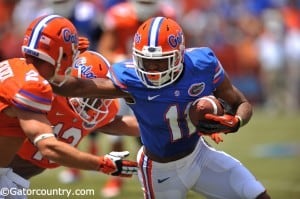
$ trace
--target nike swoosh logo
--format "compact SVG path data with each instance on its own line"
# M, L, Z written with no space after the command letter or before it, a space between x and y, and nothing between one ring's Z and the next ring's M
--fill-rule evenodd
M166 177L168 178L158 179L157 181L158 183L162 183L170 178L171 177Z
M161 95L156 95L152 96L148 96L148 100L150 101L160 96Z

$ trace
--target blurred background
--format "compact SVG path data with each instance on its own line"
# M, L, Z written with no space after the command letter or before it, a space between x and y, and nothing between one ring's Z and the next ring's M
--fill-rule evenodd
M278 198L300 199L300 173L297 169L300 165L300 36L300 0L187 0L49 0L0 0L0 60L22 56L20 47L25 29L33 19L44 14L55 13L69 18L78 29L80 35L88 37L91 42L90 49L100 52L112 63L131 57L131 45L134 33L139 24L148 17L161 15L173 18L182 26L185 34L187 48L207 46L213 49L232 80L233 84L242 90L255 107L253 119L249 124L240 130L239 134L225 136L225 142L215 147L224 150L243 162L265 185L274 199ZM60 168L47 171L39 176L32 179L32 188L41 187L92 187L96 190L94 198L106 198L110 197L125 198L142 198L141 192L137 179L127 180L119 184L119 191L111 195L104 194L100 191L107 179L103 174L96 175L86 172L72 174L69 180L61 180L60 174L64 169ZM112 138L102 135L87 138L80 146L84 150L96 153L103 154L111 150L116 142L120 149L131 149L133 160L139 144L134 138ZM188 198L200 198L192 193ZM128 109L121 114L131 114Z

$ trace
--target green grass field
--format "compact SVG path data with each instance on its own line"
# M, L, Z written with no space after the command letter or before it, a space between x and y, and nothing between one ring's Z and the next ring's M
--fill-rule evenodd
M273 199L300 199L300 115L295 115L285 116L278 114L274 116L255 109L253 117L249 124L241 129L238 134L232 134L224 136L224 142L218 145L212 144L218 149L223 150L240 160L265 186ZM90 199L102 197L98 194L108 176L95 172L83 172L82 180L76 183L67 185L60 184L57 177L59 173L64 168L49 170L38 176L31 179L31 189L63 189L68 188L74 192L77 189L93 189L94 195L71 196L68 198L88 198ZM135 178L125 180L123 191L117 199L142 199L142 193L136 176ZM137 150L137 146L132 138L126 137L127 147L131 152L131 159L134 159ZM98 137L101 145L102 153L109 150L105 134ZM66 193L62 196L55 195L53 196L29 196L29 199L67 198ZM188 194L188 199L200 199L204 198L192 192ZM79 147L84 150L85 142Z

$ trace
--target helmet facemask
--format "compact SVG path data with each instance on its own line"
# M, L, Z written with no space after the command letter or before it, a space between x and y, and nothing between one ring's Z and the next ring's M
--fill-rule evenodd
M177 50L171 51L164 53L162 53L161 47L154 47L144 46L142 51L138 51L137 49L133 49L133 57L134 63L136 70L138 76L143 83L145 85L149 88L161 88L166 86L174 82L180 75L182 71L183 67L182 60L182 56L179 55ZM160 60L161 62L165 62L168 66L159 67L158 65L158 70L147 70L148 66L145 65L145 60L149 60L146 62L152 61L155 65L155 62ZM160 71L159 69L164 69Z
M112 102L113 101L109 99L89 98L81 98L76 97L72 98L69 98L69 102L74 111L77 113L84 122L89 124L89 125L93 126L100 122L106 118L109 112L109 107Z
M67 67L65 67L65 69L64 74L61 74L61 65L63 54L63 47L60 47L59 50L59 56L57 61L56 62L55 72L53 76L48 80L50 83L59 87L63 85L68 79L71 75L72 71L72 66L74 62L78 56L80 52L79 52L74 44L72 44L72 63L68 64L69 63L65 63L70 66Z

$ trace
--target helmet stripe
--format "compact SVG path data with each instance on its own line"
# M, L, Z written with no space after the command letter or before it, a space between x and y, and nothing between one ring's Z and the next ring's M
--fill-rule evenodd
M148 40L149 38L148 42L149 46L157 46L158 41L159 29L162 23L164 18L162 17L157 17L152 21L149 31L150 38L149 36Z
M27 45L31 48L36 48L41 36L41 33L46 26L46 24L47 24L55 18L62 17L58 15L50 15L44 18L36 24L32 31L32 33L30 38L29 45Z

